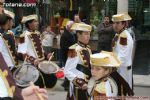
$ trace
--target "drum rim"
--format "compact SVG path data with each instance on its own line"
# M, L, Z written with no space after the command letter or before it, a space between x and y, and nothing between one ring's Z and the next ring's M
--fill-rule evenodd
M20 69L19 68L23 66L23 65L21 65L17 68L19 69L17 69L13 72L13 77L15 80L17 86L23 87L27 87L31 84L29 83L25 85L20 85L16 79L15 76L16 76L16 72ZM34 83L38 80L38 79L40 75L38 69L36 68L35 67L35 66L29 63L28 63L24 64L24 65L28 65L32 66L32 69L33 67L36 71L37 69L38 77L35 79L31 81Z
M58 72L59 70L59 66L55 63L52 61L47 61L43 60L45 61L40 62L38 65L39 70L46 74L54 74ZM42 70L41 71L41 66L40 66L42 62L50 62L51 63L56 67L56 71L55 72L47 73Z

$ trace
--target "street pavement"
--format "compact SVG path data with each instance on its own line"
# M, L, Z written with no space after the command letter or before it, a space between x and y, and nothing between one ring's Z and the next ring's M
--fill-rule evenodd
M137 86L142 86L147 87L145 86L150 87L150 75L133 75L134 85Z
M64 90L62 86L61 85L62 81L63 83L63 79L59 79L57 82L57 83L54 88L50 89L46 89L48 90L48 94L49 100L66 100L67 92L65 91Z
M134 88L135 96L150 96L150 75L135 75L133 76L134 80ZM57 82L56 86L54 88L50 89L48 89L48 92L49 100L66 100L66 98L67 92L65 91L64 90L62 86L61 85L62 81L63 83L63 79L59 79ZM148 99L149 98L142 99L143 98L139 99L127 99L130 100L150 100L150 98Z

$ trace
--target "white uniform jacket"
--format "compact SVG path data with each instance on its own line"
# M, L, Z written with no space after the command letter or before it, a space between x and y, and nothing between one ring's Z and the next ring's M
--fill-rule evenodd
M131 87L132 87L132 66L131 68L132 63L132 59L133 45L133 40L130 34L127 30L122 31L120 34L115 34L118 35L118 38L113 48L113 50L116 54L118 58L121 62L121 65L119 69L118 70L118 71L123 78L128 82Z
M78 70L77 67L78 64L85 66L83 67L88 67L88 68L90 67L90 63L89 58L90 60L89 56L90 58L91 51L89 47L90 46L86 46L86 47L80 44L76 44L72 45L69 49L68 56L68 58L66 62L64 70L65 76L70 82L70 93L71 93L72 93L73 89L73 83L72 85L73 80L77 77L77 78L81 78L86 80L88 77L86 74ZM70 56L69 54L72 49L72 53L73 52ZM73 53L73 57L72 55ZM71 95L72 95L72 94L69 94Z

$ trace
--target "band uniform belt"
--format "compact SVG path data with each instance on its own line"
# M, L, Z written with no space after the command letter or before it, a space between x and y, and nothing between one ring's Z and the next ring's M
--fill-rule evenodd
M127 70L130 70L131 68L131 66L129 66L128 65Z

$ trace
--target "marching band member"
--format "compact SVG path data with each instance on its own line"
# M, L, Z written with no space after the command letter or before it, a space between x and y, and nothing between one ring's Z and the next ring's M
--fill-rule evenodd
M108 52L102 51L102 52L94 54L90 56L91 62L91 72L92 76L88 84L88 92L90 95L92 100L98 100L96 99L101 98L106 99L106 97L115 96L117 96L118 88L116 83L113 78L112 78L108 75L111 75L109 74L120 66L120 62L117 58L112 52Z
M126 80L132 89L132 66L131 68L132 62L132 58L133 44L133 40L130 34L126 29L126 18L125 14L116 14L118 15L113 15L112 19L113 23L113 27L115 32L116 32L116 34L112 42L113 53L114 52L115 52L117 56L117 57L121 62L120 68L118 69L118 73Z
M20 43L18 45L18 52L24 54L24 56L28 56L28 60L33 64L37 66L40 60L44 60L45 58L41 42L40 34L39 31L37 31L39 23L38 22L38 16L36 15L31 15L23 17L22 22L23 23L24 23L27 29L27 30L24 31L22 35L21 33L20 39Z
M132 90L130 88L128 84L119 74L116 75L117 72L116 71L119 67L121 63L120 62L117 57L113 52L109 52L103 51L102 52L94 54L90 56L91 64L91 72L92 76L89 81L88 84L87 89L88 87L88 92L91 98L89 99L93 100L97 100L99 99L108 100L117 99L117 96L122 96L131 95ZM118 97L118 99L122 99L120 98Z
M0 30L0 51L1 51L4 58L9 68L13 71L16 67L18 64L18 56L16 48L15 38L13 34L9 29L12 28L13 25L14 13L7 10L4 10L4 14L1 14L0 17L1 17L0 24L1 29Z
M44 53L44 51L42 47L41 35L39 31L37 31L38 29L39 24L38 21L38 16L36 15L30 15L23 17L22 22L23 23L24 23L27 29L27 30L24 31L22 35L21 33L20 39L20 43L18 45L18 53L24 54L23 55L25 59L27 56L27 62L29 62L35 66L37 67L41 61L42 62L44 60L51 58L51 53L48 54ZM53 81L57 81L57 79L55 75L52 76L52 79L50 79L51 75L49 78L47 74L42 73L42 77L44 77L41 79L45 81L41 82L37 82L37 85L41 86L39 87L47 86L45 87L50 87L51 89L51 83L54 84L50 81L52 80Z
M86 91L85 89L84 91L84 87L86 87L88 81L91 76L90 69L91 69L90 62L90 58L91 50L89 46L87 45L89 41L90 38L91 26L83 23L75 23L71 28L72 30L76 30L77 37L78 41L77 43L69 47L68 56L68 58L65 65L64 71L66 78L70 81L70 85L69 92L67 99L70 100L88 100L88 95Z

